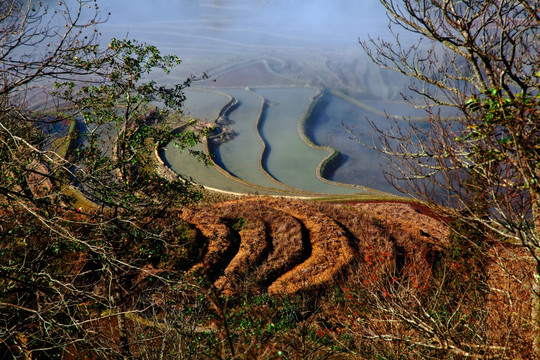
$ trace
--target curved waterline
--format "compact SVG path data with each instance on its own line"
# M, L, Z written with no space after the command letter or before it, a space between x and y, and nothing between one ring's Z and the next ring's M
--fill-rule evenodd
M256 91L267 89L311 89L316 92L310 97L307 105L296 123L296 131L302 142L310 148L328 153L313 168L313 172L318 181L337 188L352 189L363 191L374 191L362 185L339 182L330 179L334 170L332 167L338 168L341 155L338 150L329 146L322 146L314 143L307 134L306 125L316 108L323 95L329 90L307 85L306 83L300 84L296 81L275 72L270 66L268 60L261 60L257 61L251 61L244 64L228 66L217 71L218 82L209 83L215 89L219 89L222 94L232 89L236 91L240 89L260 98L260 103L254 125L256 135L261 147L259 158L257 165L259 172L275 185L295 191L299 191L299 187L282 182L267 165L270 154L270 150L274 144L268 141L263 134L262 125L264 121L265 113L268 109L269 100ZM219 77L228 74L235 74L234 78L253 81L249 75L261 70L262 74L258 77L266 79L262 82L268 84L263 86L232 86L226 79ZM222 162L222 169L235 177L238 169L230 170L226 163ZM220 115L229 115L234 109L226 106L220 111ZM221 154L220 150L221 144L210 149L213 155ZM377 110L355 101L354 105L376 112ZM225 81L225 87L215 85L223 84ZM351 99L346 99L352 103Z
M261 184L249 182L230 173L226 168L221 166L211 159L215 166L207 167L185 152L181 152L172 145L174 144L169 144L158 151L156 155L161 159L160 164L165 167L190 179L196 183L208 189L233 194L262 194L280 196L305 197L307 198L324 196L329 194L326 192L318 192L288 187L276 181L274 187L262 186ZM203 92L224 96L226 99L223 105L218 109L205 109L206 114L211 110L217 119L221 116L228 115L228 111L233 111L237 100L221 91L214 91L206 90ZM208 139L204 139L203 143L196 146L193 150L203 151L207 154L211 154L211 150L208 143ZM215 105L217 102L215 99L211 102ZM181 130L185 126L181 126L177 129Z
M266 98L250 89L249 87L245 89L261 99L261 105L257 119L255 124L255 128L257 136L261 144L262 149L259 156L259 160L258 164L259 170L263 175L273 182L280 185L285 187L291 190L299 190L298 188L292 187L285 184L280 181L276 178L267 170L267 166L264 165L268 161L269 153L271 147L267 140L262 134L261 129L265 115L265 113L268 107L268 103Z
M226 98L221 101L212 100L208 102L200 94L195 102L208 114L211 107L215 108L205 119L213 121L223 116L235 123L242 124L237 128L231 126L228 130L235 133L238 128L237 137L220 144L204 144L204 151L208 154L215 155L214 172L227 179L254 189L268 190L273 189L282 193L304 193L349 194L353 192L382 192L367 187L362 183L364 176L363 164L373 167L373 162L364 158L355 159L355 163L362 162L355 178L340 178L346 182L332 179L344 166L350 168L350 161L356 157L356 153L349 148L341 152L340 142L327 142L319 137L315 137L314 129L321 127L319 133L327 127L317 119L326 109L326 100L339 98L361 111L380 116L382 112L356 99L334 90L302 84L294 84L276 80L276 75L266 61L250 62L243 71L241 65L224 70L221 74L233 72L248 83L251 74L260 69L266 73L258 77L268 85L240 86L232 86L222 77L217 77L217 81L208 81L204 87L193 88L194 91L216 94ZM265 120L272 125L264 134L264 124ZM279 136L280 126L286 118L283 134ZM208 182L207 176L198 177L203 185ZM335 140L340 136L336 130L331 130ZM176 167L180 173L184 165L180 163ZM333 122L338 118L332 114L328 113ZM291 138L294 131L300 140ZM310 90L315 93L308 94L305 90ZM316 152L322 150L323 154L317 155ZM239 111L236 119L234 111ZM244 110L243 105L247 105L248 109ZM258 101L248 96L257 97ZM250 125L252 130L246 130Z
M311 97L309 106L299 120L297 130L301 138L306 144L312 148L320 150L324 150L328 152L328 155L321 160L316 169L316 175L320 181L336 186L346 187L358 189L364 191L374 192L376 190L363 186L352 184L341 183L330 180L325 177L328 168L337 160L341 153L335 148L328 146L323 146L315 144L309 137L306 130L306 123L313 115L319 103L323 99L325 90L323 89L318 89L317 93Z

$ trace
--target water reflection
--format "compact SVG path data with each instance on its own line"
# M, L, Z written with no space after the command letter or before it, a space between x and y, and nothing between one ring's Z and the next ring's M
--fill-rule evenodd
M371 131L364 119L384 121L382 114L386 110L393 113L406 114L406 108L396 102L407 81L372 65L365 57L357 43L359 37L366 38L368 33L374 36L388 37L387 20L384 10L377 0L358 1L346 0L187 0L116 0L98 2L103 13L111 13L108 23L99 26L104 44L112 37L129 37L157 45L163 52L179 55L183 60L182 66L168 75L162 74L154 75L155 80L168 83L181 82L188 76L208 72L213 81L196 85L211 90L239 85L260 87L259 94L284 104L295 97L284 86L308 85L313 89L334 89L358 99L370 99L369 105L377 110L369 111L341 98L330 96L308 124L308 134L315 143L336 148L341 152L340 166L327 174L331 180L363 185L387 191L391 190L382 177L379 166L380 156L350 139L341 124L354 125L356 130L367 133ZM319 152L305 146L302 151L295 141L287 141L268 122L263 129L263 134L268 140L273 154L264 166L280 180L292 186L317 188L311 178L298 176L291 172L295 170L313 177L321 156ZM253 136L236 139L217 148L218 161L238 176L262 183L261 174L243 168L236 154L243 151L255 154ZM197 112L203 118L211 120L220 101L213 95L198 92L188 95L187 108L193 103L203 104ZM295 124L308 103L305 99L289 105L268 109L267 118L289 117ZM293 164L287 155L300 151L310 160L301 162L301 166ZM234 116L238 116L238 131L248 123L240 123L252 110L239 108ZM261 60L267 61L268 67L253 68L248 65ZM268 77L269 69L282 77ZM261 88L265 86L278 86L281 90ZM234 68L251 70L246 72L233 72ZM44 1L54 8L57 1Z

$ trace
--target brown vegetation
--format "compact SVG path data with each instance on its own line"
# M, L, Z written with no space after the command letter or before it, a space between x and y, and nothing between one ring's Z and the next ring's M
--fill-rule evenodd
M201 207L197 211L184 210L180 215L183 220L199 229L208 242L208 250L194 269L205 268L213 274L220 272L224 273L216 280L216 286L228 294L232 294L245 291L246 285L253 291L284 295L325 285L336 279L355 258L375 256L377 251L395 260L397 248L402 248L403 256L415 257L421 263L429 244L444 243L447 231L444 225L428 216L414 210L408 204L367 204L335 205L269 198L254 198ZM381 236L381 232L391 228L392 235ZM378 219L384 211L389 219L383 220Z
M203 358L272 359L285 354L292 359L329 359L398 358L403 356L449 358L529 358L531 349L529 316L531 309L529 292L531 267L524 250L485 242L480 253L450 233L447 223L436 218L427 208L414 203L384 202L331 203L262 197L247 198L173 210L149 224L139 218L140 224L161 233L167 241L160 243L123 238L116 254L119 263L137 264L115 274L115 281L119 286L115 306L102 312L95 299L105 299L109 290L108 279L97 266L99 260L93 252L62 250L51 265L74 281L70 286L86 289L92 296L77 301L75 317L91 315L88 321L79 321L86 337L67 345L63 358L113 358L119 356L145 357L157 352L164 358L179 356L195 359ZM41 236L26 236L26 245L42 251L50 246ZM92 222L92 215L73 212L70 216L74 222ZM23 343L9 343L12 354L30 351ZM0 250L8 250L24 244L8 242ZM21 333L17 339L33 339L29 333ZM16 214L6 214L11 219L21 218Z

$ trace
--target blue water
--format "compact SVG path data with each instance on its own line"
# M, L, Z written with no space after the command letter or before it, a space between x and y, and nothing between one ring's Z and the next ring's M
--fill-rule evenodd
M329 146L339 150L341 154L339 165L328 178L333 181L364 186L385 192L398 193L384 178L383 171L388 170L387 160L377 151L363 145L347 132L346 127L349 127L365 144L372 145L379 143L374 135L374 130L367 120L375 123L377 127L385 128L389 125L386 117L369 111L339 97L331 95L327 95L314 115L307 124L307 134L317 145Z

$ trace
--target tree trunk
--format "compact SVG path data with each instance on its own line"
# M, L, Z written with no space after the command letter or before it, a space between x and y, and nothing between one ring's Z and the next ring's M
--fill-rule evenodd
M533 276L532 299L532 309L531 318L533 326L533 340L532 344L533 348L533 352L536 356L536 358L540 359L540 242L540 195L538 191L531 189L530 193L532 205L533 226L532 235L533 239L530 239L530 243L533 253L535 263Z
M535 268L535 274L534 272L533 277L532 302L532 312L531 317L533 325L533 351L536 357L540 359L540 264L537 260ZM540 254L537 250L537 255L540 255Z

